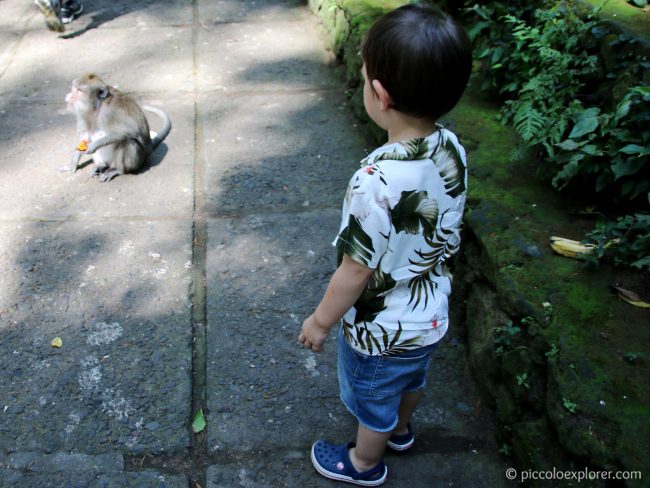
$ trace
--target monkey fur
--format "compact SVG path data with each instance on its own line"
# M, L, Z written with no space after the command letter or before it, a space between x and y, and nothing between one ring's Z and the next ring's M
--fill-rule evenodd
M73 172L77 170L82 154L92 154L94 165L91 176L98 176L101 182L107 182L119 175L138 171L153 151L165 138L171 130L171 123L167 114L162 110L148 106L142 106L146 111L155 113L163 120L163 127L157 135L150 133L148 122L142 110L132 97L106 84L97 74L89 73L74 80L70 91L65 98L69 110L77 116L77 144L69 166L63 169Z

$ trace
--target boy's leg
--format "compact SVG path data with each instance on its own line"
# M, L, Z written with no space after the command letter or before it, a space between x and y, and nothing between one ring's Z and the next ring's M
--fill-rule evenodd
M407 427L413 413L423 394L423 390L419 390L414 392L403 392L398 411L398 423L392 433L396 435L402 435L408 433L408 427Z
M392 432L380 432L372 431L359 423L355 448L350 449L349 453L350 459L356 470L360 472L366 471L378 465L382 459L387 442Z

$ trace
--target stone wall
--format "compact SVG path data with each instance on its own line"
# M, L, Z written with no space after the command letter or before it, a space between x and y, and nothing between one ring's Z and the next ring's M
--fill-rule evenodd
M535 176L538 163L531 155L513 158L520 141L513 131L494 120L499 108L473 95L471 85L468 95L443 123L457 133L468 151L470 179L463 252L455 264L453 321L465 323L469 351L468 362L485 400L495 411L499 425L499 441L504 455L511 456L518 468L541 469L641 470L645 475L650 475L650 462L647 455L650 439L648 364L643 360L632 360L636 351L645 349L650 342L647 311L624 304L607 290L612 278L607 269L589 269L583 263L553 254L548 245L550 235L578 238L575 220L569 218L566 199L554 192L546 178ZM380 14L407 2L371 0L310 0L310 8L322 19L332 49L343 64L355 113L366 122L360 91L360 42L367 29ZM379 141L384 135L370 123L372 137ZM642 486L643 482L628 482L626 486ZM591 481L589 486L606 486Z

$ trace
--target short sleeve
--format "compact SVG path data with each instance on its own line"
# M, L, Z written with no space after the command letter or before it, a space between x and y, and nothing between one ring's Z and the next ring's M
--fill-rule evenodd
M372 269L377 268L381 259L387 250L388 240L391 227L389 210L381 195L380 180L369 175L360 170L352 179L344 202L342 228L338 235L336 242L340 263L344 253L358 263Z

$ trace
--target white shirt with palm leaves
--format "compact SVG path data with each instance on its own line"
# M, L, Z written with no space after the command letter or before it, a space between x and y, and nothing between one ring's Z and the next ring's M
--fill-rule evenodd
M339 264L344 253L357 262L375 270L366 288L359 299L343 318L343 329L346 340L356 351L372 355L390 355L435 343L443 337L448 327L448 300L451 290L451 276L444 262L458 251L460 243L460 230L466 196L467 176L465 151L453 133L438 125L438 130L426 138L413 139L385 145L375 150L361 162L362 166L350 180L343 207L343 216L339 234L334 242L338 250Z

